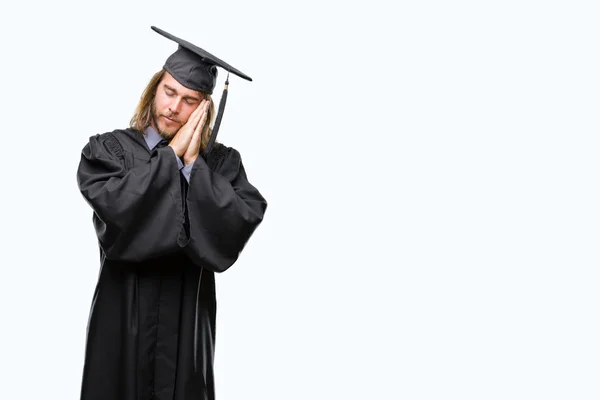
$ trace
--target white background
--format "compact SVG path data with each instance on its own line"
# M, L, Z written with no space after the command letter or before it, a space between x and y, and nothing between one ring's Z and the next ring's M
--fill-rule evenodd
M0 328L0 395L3 399L78 398L88 314L98 271L98 254L90 209L78 191L75 174L81 150L91 135L127 126L145 84L175 49L174 44L149 29L152 24L203 47L253 77L253 83L233 77L219 140L240 150L250 179L270 202L267 214L236 265L217 277L218 303L216 377L217 399L403 399L600 399L599 256L600 223L598 177L600 73L598 9L593 1L420 1L404 2L306 1L293 3L266 1L98 2L36 1L7 6L0 12L2 152ZM217 102L224 78L222 73L216 91Z

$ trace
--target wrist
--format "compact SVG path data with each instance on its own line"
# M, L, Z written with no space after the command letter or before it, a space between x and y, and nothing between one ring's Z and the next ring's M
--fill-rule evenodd
M190 164L195 163L193 162L197 159L197 155L195 156L184 156L183 159L184 165L187 166Z

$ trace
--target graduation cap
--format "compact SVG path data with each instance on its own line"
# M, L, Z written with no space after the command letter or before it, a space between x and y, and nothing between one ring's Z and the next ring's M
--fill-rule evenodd
M232 66L197 46L185 40L179 38L169 33L154 26L150 28L165 37L175 42L179 45L177 50L167 59L163 68L168 72L182 85L190 89L205 93L212 94L215 86L218 72L217 66L227 70L228 74L225 84L224 90L220 100L218 111L212 131L212 135L206 148L203 153L203 157L206 157L211 150L219 129L227 97L229 78L229 72L249 81L253 81L250 77Z

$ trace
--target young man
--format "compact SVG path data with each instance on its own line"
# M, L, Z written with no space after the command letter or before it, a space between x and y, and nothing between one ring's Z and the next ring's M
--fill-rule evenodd
M262 220L267 206L265 199L248 180L238 151L214 141L223 110L221 106L214 128L210 129L214 108L211 98L216 79L218 66L245 79L249 77L203 50L153 26L155 31L179 44L178 50L168 58L162 70L155 75L144 92L129 128L92 136L83 149L77 175L80 191L93 210L93 221L99 243L101 269L90 312L81 395L82 400L169 400L214 399L213 363L216 307L214 273L226 271L237 259L244 246Z

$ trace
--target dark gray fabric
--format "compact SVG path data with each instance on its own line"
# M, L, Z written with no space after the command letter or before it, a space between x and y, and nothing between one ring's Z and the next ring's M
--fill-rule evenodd
M217 74L217 66L248 81L253 81L250 77L227 63L188 41L179 38L167 32L156 27L152 26L151 29L165 37L179 44L178 48L167 60L164 67L180 84L190 89L210 94L212 94L216 83Z
M214 273L225 271L234 264L248 239L262 220L267 204L257 189L248 182L239 154L235 149L218 144L206 161L199 157L193 167L189 186L180 174L174 152L169 148L148 148L141 132L128 129L92 136L82 150L77 179L80 191L93 210L93 220L100 252L100 272L90 311L81 392L81 400L165 400L214 399L213 359L215 338L216 306Z

